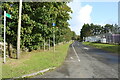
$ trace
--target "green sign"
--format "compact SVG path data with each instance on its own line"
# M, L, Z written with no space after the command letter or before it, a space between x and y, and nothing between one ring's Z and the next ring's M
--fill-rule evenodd
M11 18L11 15L7 13L6 12L6 17Z

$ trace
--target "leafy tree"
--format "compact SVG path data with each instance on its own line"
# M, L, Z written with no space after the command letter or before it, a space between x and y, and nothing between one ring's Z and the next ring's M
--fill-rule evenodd
M116 26L118 25L114 25L114 26L110 24L106 24L105 26L98 25L94 25L93 23L89 24L84 24L80 32L81 41L83 41L83 38L86 37L91 36L98 35L111 32L114 33L118 33L116 32L118 27Z
M22 6L22 16L21 33L21 49L23 50L27 48L30 51L38 49L40 49L40 47L43 47L43 43L47 43L49 39L52 45L53 39L53 32L55 33L56 39L56 43L61 43L59 42L67 41L71 40L71 37L73 37L72 33L73 33L68 26L69 26L68 20L71 19L70 14L68 13L72 13L72 12L71 8L67 6L67 2L24 2ZM6 32L7 38L7 43L12 44L16 49L17 36L18 18L19 3L17 2L5 2L1 4L3 9L4 10L8 11L6 12L12 15L12 17L11 19L7 18L7 28ZM56 25L53 29L52 23L54 22ZM2 27L1 25L0 27Z

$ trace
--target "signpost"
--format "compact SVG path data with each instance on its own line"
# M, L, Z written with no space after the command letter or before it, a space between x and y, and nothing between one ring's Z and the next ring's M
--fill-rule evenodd
M53 31L53 41L54 53L55 51L55 38L54 29ZM55 26L57 24L53 23L52 22L52 26Z
M7 13L6 12L5 10L4 13L4 64L6 61L6 17L11 18L11 15Z
M6 11L4 11L4 64L6 61L6 47L5 43L6 39L6 33L5 35L6 31Z

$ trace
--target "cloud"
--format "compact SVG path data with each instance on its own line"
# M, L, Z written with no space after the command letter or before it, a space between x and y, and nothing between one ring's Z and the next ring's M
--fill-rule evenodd
M85 6L81 8L79 13L78 20L80 20L81 25L82 24L87 23L91 23L91 18L92 6L88 5L85 5Z
M91 15L93 7L89 5L86 5L82 7L81 8L79 12L79 16L78 14L77 20L79 21L77 26L75 27L78 29L75 29L76 34L80 34L80 30L81 30L83 25L85 24L83 23L89 23L90 24L92 22Z
M91 21L91 15L92 9L93 7L89 5L86 5L82 7L81 4L81 2L75 2L78 1L80 0L76 0L67 5L70 6L73 11L73 14L71 14L72 18L69 22L70 24L70 26L68 27L72 28L70 29L76 32L76 34L78 34L79 36L80 32L80 31L84 23L91 23L92 19Z
M72 29L71 30L76 32L77 34L78 30L77 31L78 26L77 25L79 24L79 20L78 22L77 18L79 15L79 11L81 7L81 2L78 1L80 0L73 0L73 2L68 3L68 6L71 7L71 8L73 12L71 15L72 19L68 21L70 24L70 26L68 26Z

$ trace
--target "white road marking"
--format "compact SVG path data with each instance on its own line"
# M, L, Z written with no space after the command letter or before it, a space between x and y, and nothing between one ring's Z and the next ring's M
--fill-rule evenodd
M74 51L76 56L77 56L79 63L80 61L79 57L73 45L72 43L72 47Z
M89 50L89 48L85 47L83 49Z

